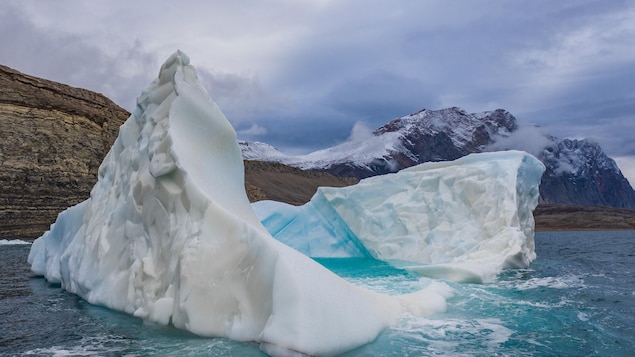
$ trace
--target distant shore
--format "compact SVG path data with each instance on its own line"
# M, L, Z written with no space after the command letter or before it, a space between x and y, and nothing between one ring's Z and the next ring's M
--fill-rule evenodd
M580 230L635 230L635 210L608 207L588 206L562 205L542 204L538 206L534 212L536 231Z
M534 210L535 226L535 231L581 231L604 230L635 230L635 210L606 207L542 204ZM9 244L12 239L3 239L5 244ZM31 242L35 239L21 239L25 242Z

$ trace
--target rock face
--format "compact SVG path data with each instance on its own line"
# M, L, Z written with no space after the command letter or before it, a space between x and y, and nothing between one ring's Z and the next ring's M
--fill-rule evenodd
M244 160L245 172L245 186L248 197L251 202L263 200L271 200L288 203L294 205L301 205L307 203L315 193L319 187L341 187L356 184L359 180L353 178L343 177L339 177L323 172L306 171L279 163Z
M541 186L541 195L543 203L591 206L604 206L622 208L635 209L635 193L629 183L622 175L614 160L607 156L598 144L584 140L575 140L565 139L560 141L556 140L542 152L539 158L544 162L548 169L543 176Z
M33 239L43 234L55 220L59 212L88 198L91 190L97 179L97 169L118 134L119 126L129 117L129 113L101 94L30 76L0 65L0 238Z

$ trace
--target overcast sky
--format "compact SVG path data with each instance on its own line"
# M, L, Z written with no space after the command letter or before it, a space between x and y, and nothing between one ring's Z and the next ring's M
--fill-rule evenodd
M0 5L0 63L25 73L101 92L128 110L133 110L137 94L157 75L160 64L178 48L189 55L211 96L220 105L241 139L265 141L290 154L303 153L344 141L356 122L373 129L393 119L422 109L438 109L455 106L474 112L504 108L521 120L537 124L559 138L588 138L599 142L606 152L617 160L624 173L635 183L635 2L631 0L514 1L438 0L412 1L332 0L158 1L143 0L65 1L1 0Z

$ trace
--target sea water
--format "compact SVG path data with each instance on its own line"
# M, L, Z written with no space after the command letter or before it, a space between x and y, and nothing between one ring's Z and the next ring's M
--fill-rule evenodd
M506 271L492 284L457 284L443 281L455 291L449 300L447 312L425 317L404 317L393 327L384 331L374 342L349 352L347 356L635 356L635 231L587 232L537 232L536 237L537 260L527 269ZM131 316L93 305L32 274L26 260L31 245L0 245L0 355L89 355L132 356L159 355L264 356L256 344L237 342L222 338L203 338L170 327L148 323ZM428 284L437 282L411 274L379 261L364 259L318 259L320 263L352 282L377 291L398 294L416 290Z

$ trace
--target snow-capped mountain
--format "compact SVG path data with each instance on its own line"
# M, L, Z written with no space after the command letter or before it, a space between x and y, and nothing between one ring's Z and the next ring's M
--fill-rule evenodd
M554 139L554 144L545 148L539 157L547 167L541 183L541 194L548 203L582 204L587 205L606 206L635 209L635 193L629 183L624 177L614 160L607 156L598 144L586 140Z
M286 162L286 160L292 158L284 154L274 147L268 144L260 142L251 142L240 140L238 142L242 152L242 156L244 160L253 160L269 162Z
M239 142L245 159L278 162L304 169L329 171L340 176L351 176L362 178L390 172L395 172L403 168L430 161L453 160L473 152L485 151L486 146L492 142L489 138L498 135L507 135L517 128L514 117L502 110L476 114L468 114L460 108L449 108L436 111L424 110L392 121L376 130L370 135L354 138L336 146L316 151L306 155L294 156L286 155L270 145L259 142Z
M453 160L471 153L512 149L524 150L539 158L547 167L540 186L541 202L550 203L607 206L635 209L635 193L613 160L605 154L599 145L587 140L561 140L544 132L541 128L520 122L510 113L501 109L479 113L468 113L457 107L438 110L424 110L393 120L366 136L355 136L343 143L329 148L298 156L290 156L265 143L240 141L244 159L277 162L307 170L326 171L339 176L351 176L361 178L393 172L428 161Z

